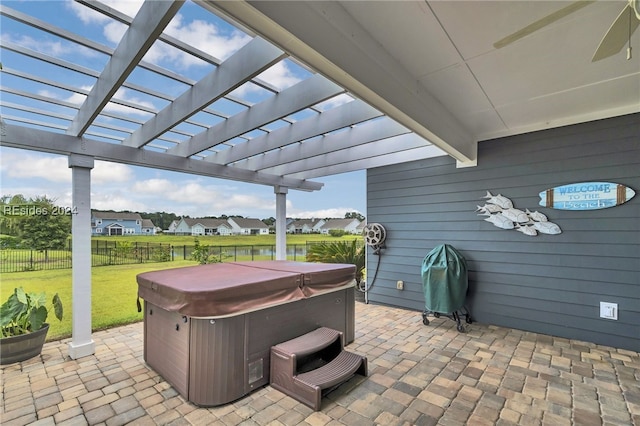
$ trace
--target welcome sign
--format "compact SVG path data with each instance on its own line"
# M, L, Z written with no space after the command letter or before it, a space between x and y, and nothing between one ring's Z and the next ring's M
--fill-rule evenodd
M581 182L555 187L539 193L540 199L539 205L546 207L563 210L595 210L618 206L628 201L635 196L635 191L632 189L623 185L609 182Z

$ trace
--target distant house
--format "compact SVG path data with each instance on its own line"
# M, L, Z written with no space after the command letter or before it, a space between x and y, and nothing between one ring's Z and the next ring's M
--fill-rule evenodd
M156 227L153 222L149 219L142 219L141 232L144 235L155 235L156 233Z
M144 221L139 213L115 212L92 211L91 221L92 235L105 235L109 236L155 234L155 227L151 220Z
M176 228L180 220L179 219L177 220L173 220L169 226L167 230L165 230L165 233L170 234L175 234L176 230Z
M302 234L319 233L321 226L326 222L321 219L300 219L290 222L287 226L287 233L294 234Z
M358 226L360 225L360 221L357 219L330 219L320 227L320 233L325 234L329 234L329 231L333 229L341 230L347 233L356 234L358 233Z
M227 221L232 228L232 233L238 235L269 235L269 227L265 223L258 219L244 218L228 218Z
M201 218L181 218L176 225L173 232L177 235L191 235L195 236L202 235L230 235L232 232L232 227L225 219Z

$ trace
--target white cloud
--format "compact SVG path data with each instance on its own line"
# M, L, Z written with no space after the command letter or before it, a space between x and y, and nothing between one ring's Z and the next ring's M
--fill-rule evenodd
M91 173L91 178L92 184L100 185L101 184L116 183L131 182L136 179L132 167L123 164L103 161L95 161L94 168Z
M224 34L217 26L212 23L196 19L189 22L185 22L184 18L180 13L174 17L165 30L166 33L190 45L219 59L224 60L250 41L251 37L239 31L234 31L229 34ZM160 59L169 59L183 66L198 65L202 65L203 62L174 48L169 49L169 45L156 43L148 54L149 60L156 61ZM159 55L166 55L169 57L161 58Z
M91 193L91 205L92 209L103 210L112 210L119 211L126 210L142 212L147 211L147 205L137 200L127 192L118 190L106 192L100 191Z
M5 151L3 154L0 169L11 178L26 179L42 179L50 182L59 183L71 183L71 170L68 166L68 158L65 156L53 156L45 154L17 153ZM126 182L134 178L132 167L121 164L101 161L96 161L91 174L92 183L99 184L115 182Z
M222 185L204 184L201 179L187 179L175 181L159 178L152 178L134 183L131 188L132 196L138 199L163 200L163 207L158 207L158 210L172 211L178 214L188 214L192 216L218 215L225 214L258 215L263 214L271 216L275 214L275 199L270 195L264 197L260 195L247 193L242 189L232 186ZM172 205L167 208L167 202Z
M165 32L174 37L219 59L224 60L251 40L249 36L237 30L227 35L212 23L197 19L187 22L182 14L177 14L166 27ZM98 24L103 26L103 34L107 40L116 45L121 39L129 26L113 20L80 4L73 2L69 6L84 24L90 25ZM187 68L191 66L204 66L205 62L180 50L161 42L154 44L143 59L157 65L163 61L169 62L180 68ZM138 0L119 0L117 1L103 1L109 6L131 17L135 17L143 2Z
M0 169L10 177L23 179L36 178L41 178L53 182L71 182L71 172L68 166L68 161L66 157L62 156L47 156L35 154L29 154L9 152L3 152L2 161L0 164Z
M273 85L281 90L292 86L301 81L301 79L292 72L285 61L280 61L269 68L262 73L258 75L258 78L263 80Z
M178 187L170 181L166 179L153 178L135 182L132 187L132 191L152 195L163 194L168 192L175 191Z
M53 57L61 58L67 56L80 54L86 57L94 57L98 56L98 53L91 49L62 40L54 40L44 37L37 39L27 35L15 37L10 34L4 33L0 36L2 43L14 43L26 48L49 55Z
M101 13L74 1L69 1L65 3L79 18L84 24L101 24L110 21L111 19ZM102 3L127 15L133 17L136 15L143 3L143 0L102 0Z

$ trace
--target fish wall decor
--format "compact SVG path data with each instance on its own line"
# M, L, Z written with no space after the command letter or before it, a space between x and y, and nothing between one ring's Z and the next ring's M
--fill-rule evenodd
M528 209L524 210L516 209L512 201L508 198L500 194L494 195L488 190L485 196L486 202L482 207L478 205L476 211L479 216L487 216L484 220L501 229L518 231L527 236L536 236L539 234L556 235L562 232L558 225L549 221L546 215L537 211L533 212Z

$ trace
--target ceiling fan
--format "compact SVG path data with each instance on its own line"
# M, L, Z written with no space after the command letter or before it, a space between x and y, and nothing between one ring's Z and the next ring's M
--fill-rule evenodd
M631 59L631 48L630 44L631 37L640 24L640 0L628 0L627 4L619 14L602 39L593 56L592 63L613 55L621 51L626 43L629 43L627 50L627 59ZM538 20L494 43L494 47L498 49L506 46L584 7L595 2L591 0L581 0L572 3Z

